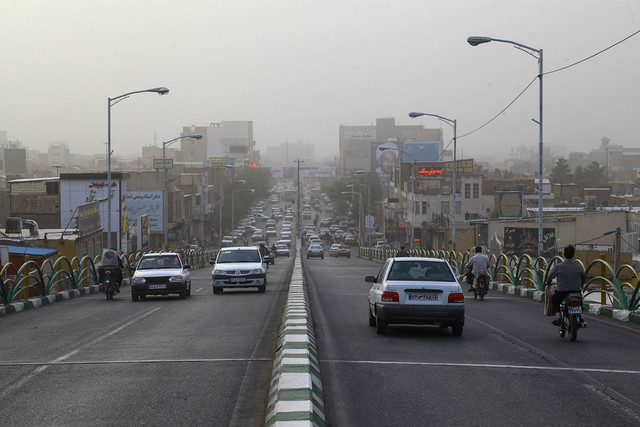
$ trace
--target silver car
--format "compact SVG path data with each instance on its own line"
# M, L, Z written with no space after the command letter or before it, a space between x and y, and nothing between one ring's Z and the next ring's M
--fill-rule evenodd
M464 324L464 293L447 261L434 258L401 257L388 259L380 270L377 276L367 276L364 281L372 283L368 298L369 318L369 325L376 328L378 334L385 334L388 324L415 324L419 325L434 324L444 327L451 327L454 336L461 336Z

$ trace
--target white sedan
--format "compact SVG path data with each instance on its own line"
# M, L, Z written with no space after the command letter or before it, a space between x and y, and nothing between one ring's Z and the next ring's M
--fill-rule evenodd
M377 276L367 276L364 281L372 283L368 299L369 325L376 328L378 334L385 334L388 324L415 324L419 325L434 324L444 327L451 327L454 336L461 336L464 324L464 296L461 286L457 281L454 273L447 261L433 258L401 257L399 258L389 258L382 267Z

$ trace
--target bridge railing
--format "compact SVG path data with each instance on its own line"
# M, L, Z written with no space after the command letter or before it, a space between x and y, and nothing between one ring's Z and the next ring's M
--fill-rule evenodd
M616 306L629 311L640 311L640 298L639 273L630 265L624 264L616 271L612 265L602 259L596 259L585 266L581 260L576 260L584 269L588 279L583 287L585 298L591 295L600 295L602 301L609 300ZM564 260L561 256L555 256L549 260L542 257L533 257L528 254L519 256L502 254L489 256L490 264L489 275L492 281L544 291L544 284L551 270L555 264ZM439 250L412 249L407 251L409 256L418 257L433 257L447 260L458 277L462 276L466 263L473 254L469 251L463 252ZM396 255L397 250L382 248L360 247L360 257L383 262L387 259Z
M53 261L48 259L39 264L27 256L24 263L19 267L11 262L4 265L0 271L0 305L7 305L37 297L44 297L58 292L86 287L99 284L100 280L97 266L100 261L100 255L93 258L85 256L80 259L73 257L72 259L62 256ZM217 249L186 250L187 263L193 268L201 268L209 265L209 260L217 255ZM143 252L139 252L121 256L124 279L130 279L133 275L137 263L142 256Z

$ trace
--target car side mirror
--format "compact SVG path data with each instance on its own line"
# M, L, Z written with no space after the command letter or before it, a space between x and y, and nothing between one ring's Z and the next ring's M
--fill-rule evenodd
M210 265L214 265L216 262L216 260L214 259L210 259L209 262Z
M365 282L374 283L375 283L375 276L366 276L365 278Z
M191 269L191 266L187 264L182 267L185 269Z

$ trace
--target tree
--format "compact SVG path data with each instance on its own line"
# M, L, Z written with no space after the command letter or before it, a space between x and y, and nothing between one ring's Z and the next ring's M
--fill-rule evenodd
M606 185L605 168L600 166L597 162L593 162L586 168L579 166L577 167L575 173L575 180L577 184L581 187L585 188L592 187L601 187Z
M550 176L551 181L555 183L560 183L564 182L565 183L572 182L574 176L570 173L570 169L567 160L563 158L559 158L556 163L556 166L552 170Z

